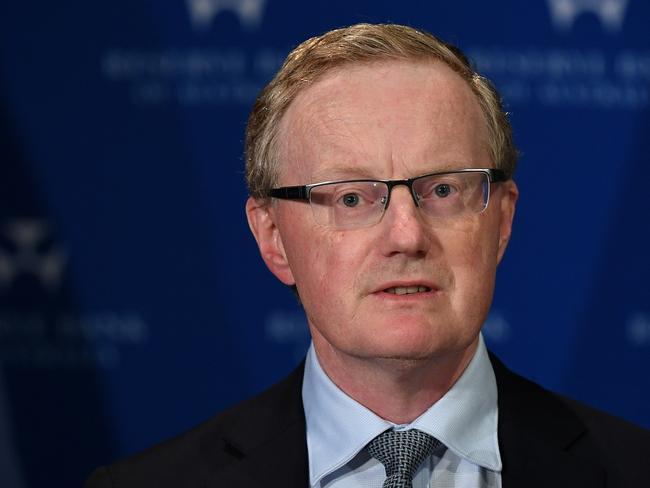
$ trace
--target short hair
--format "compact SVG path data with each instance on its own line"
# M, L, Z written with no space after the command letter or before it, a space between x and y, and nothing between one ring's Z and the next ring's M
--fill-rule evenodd
M279 174L279 128L281 119L298 94L335 68L348 64L366 63L391 60L421 61L436 60L443 62L466 81L476 97L484 116L488 132L489 153L493 164L511 177L514 173L518 154L513 142L512 129L499 94L491 83L473 69L468 59L459 48L441 40L429 33L406 26L393 24L372 24L362 23L327 32L321 36L313 37L303 42L290 52L277 74L258 96L248 119L245 138L246 178L250 195L255 198L266 199L270 189L277 185Z

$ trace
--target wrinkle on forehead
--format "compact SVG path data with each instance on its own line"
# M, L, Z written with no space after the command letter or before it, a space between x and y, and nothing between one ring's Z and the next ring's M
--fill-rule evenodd
M342 66L331 71L311 86L302 91L290 105L281 122L280 128L281 178L285 184L296 184L328 179L330 171L347 168L360 177L389 178L389 173L399 171L415 176L427 172L456 167L460 164L476 163L476 145L482 146L485 160L477 166L489 165L487 133L483 114L474 94L464 80L445 65L437 61L415 62L390 60L385 62ZM478 144L457 144L459 140L473 141ZM397 129L402 137L392 137ZM393 165L394 169L386 169L386 163Z
M347 98L339 94L340 90L324 90L319 86L315 85L299 95L283 118L280 133L284 143L282 148L283 158L287 163L291 162L293 169L305 169L304 165L308 162L314 167L320 167L322 161L334 162L342 168L357 165L359 161L359 155L369 152L360 134L364 131L363 123L346 108ZM365 159L373 159L369 154ZM354 147L354 154L349 150Z

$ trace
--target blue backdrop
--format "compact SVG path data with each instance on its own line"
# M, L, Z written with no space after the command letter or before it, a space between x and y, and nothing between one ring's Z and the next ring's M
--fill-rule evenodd
M79 486L94 466L134 452L185 429L282 377L303 357L308 340L305 321L292 295L266 271L245 223L242 143L245 121L254 96L297 42L328 29L361 21L393 21L422 27L460 45L503 92L522 154L517 178L521 192L513 238L500 270L494 306L484 330L489 345L514 369L549 387L650 428L650 40L650 4L644 0L428 1L293 2L288 0L99 0L62 2L1 2L0 14L0 487L22 488Z

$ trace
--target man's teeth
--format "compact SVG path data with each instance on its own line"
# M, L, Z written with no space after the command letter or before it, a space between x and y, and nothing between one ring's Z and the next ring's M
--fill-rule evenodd
M419 286L398 287L394 287L386 289L385 292L387 293L399 295L412 294L412 293L425 292L430 291L430 288L423 286Z

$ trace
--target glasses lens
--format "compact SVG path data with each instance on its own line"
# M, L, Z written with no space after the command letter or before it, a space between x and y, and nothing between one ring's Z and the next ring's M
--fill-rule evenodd
M427 215L437 218L445 218L461 216L465 214L482 212L487 206L489 195L489 179L487 174L483 172L460 172L426 176L416 179L412 185L419 205Z
M323 184L311 188L310 195L310 204L316 221L322 225L340 229L361 227L375 224L381 219L388 193L387 185L380 182L356 181Z

